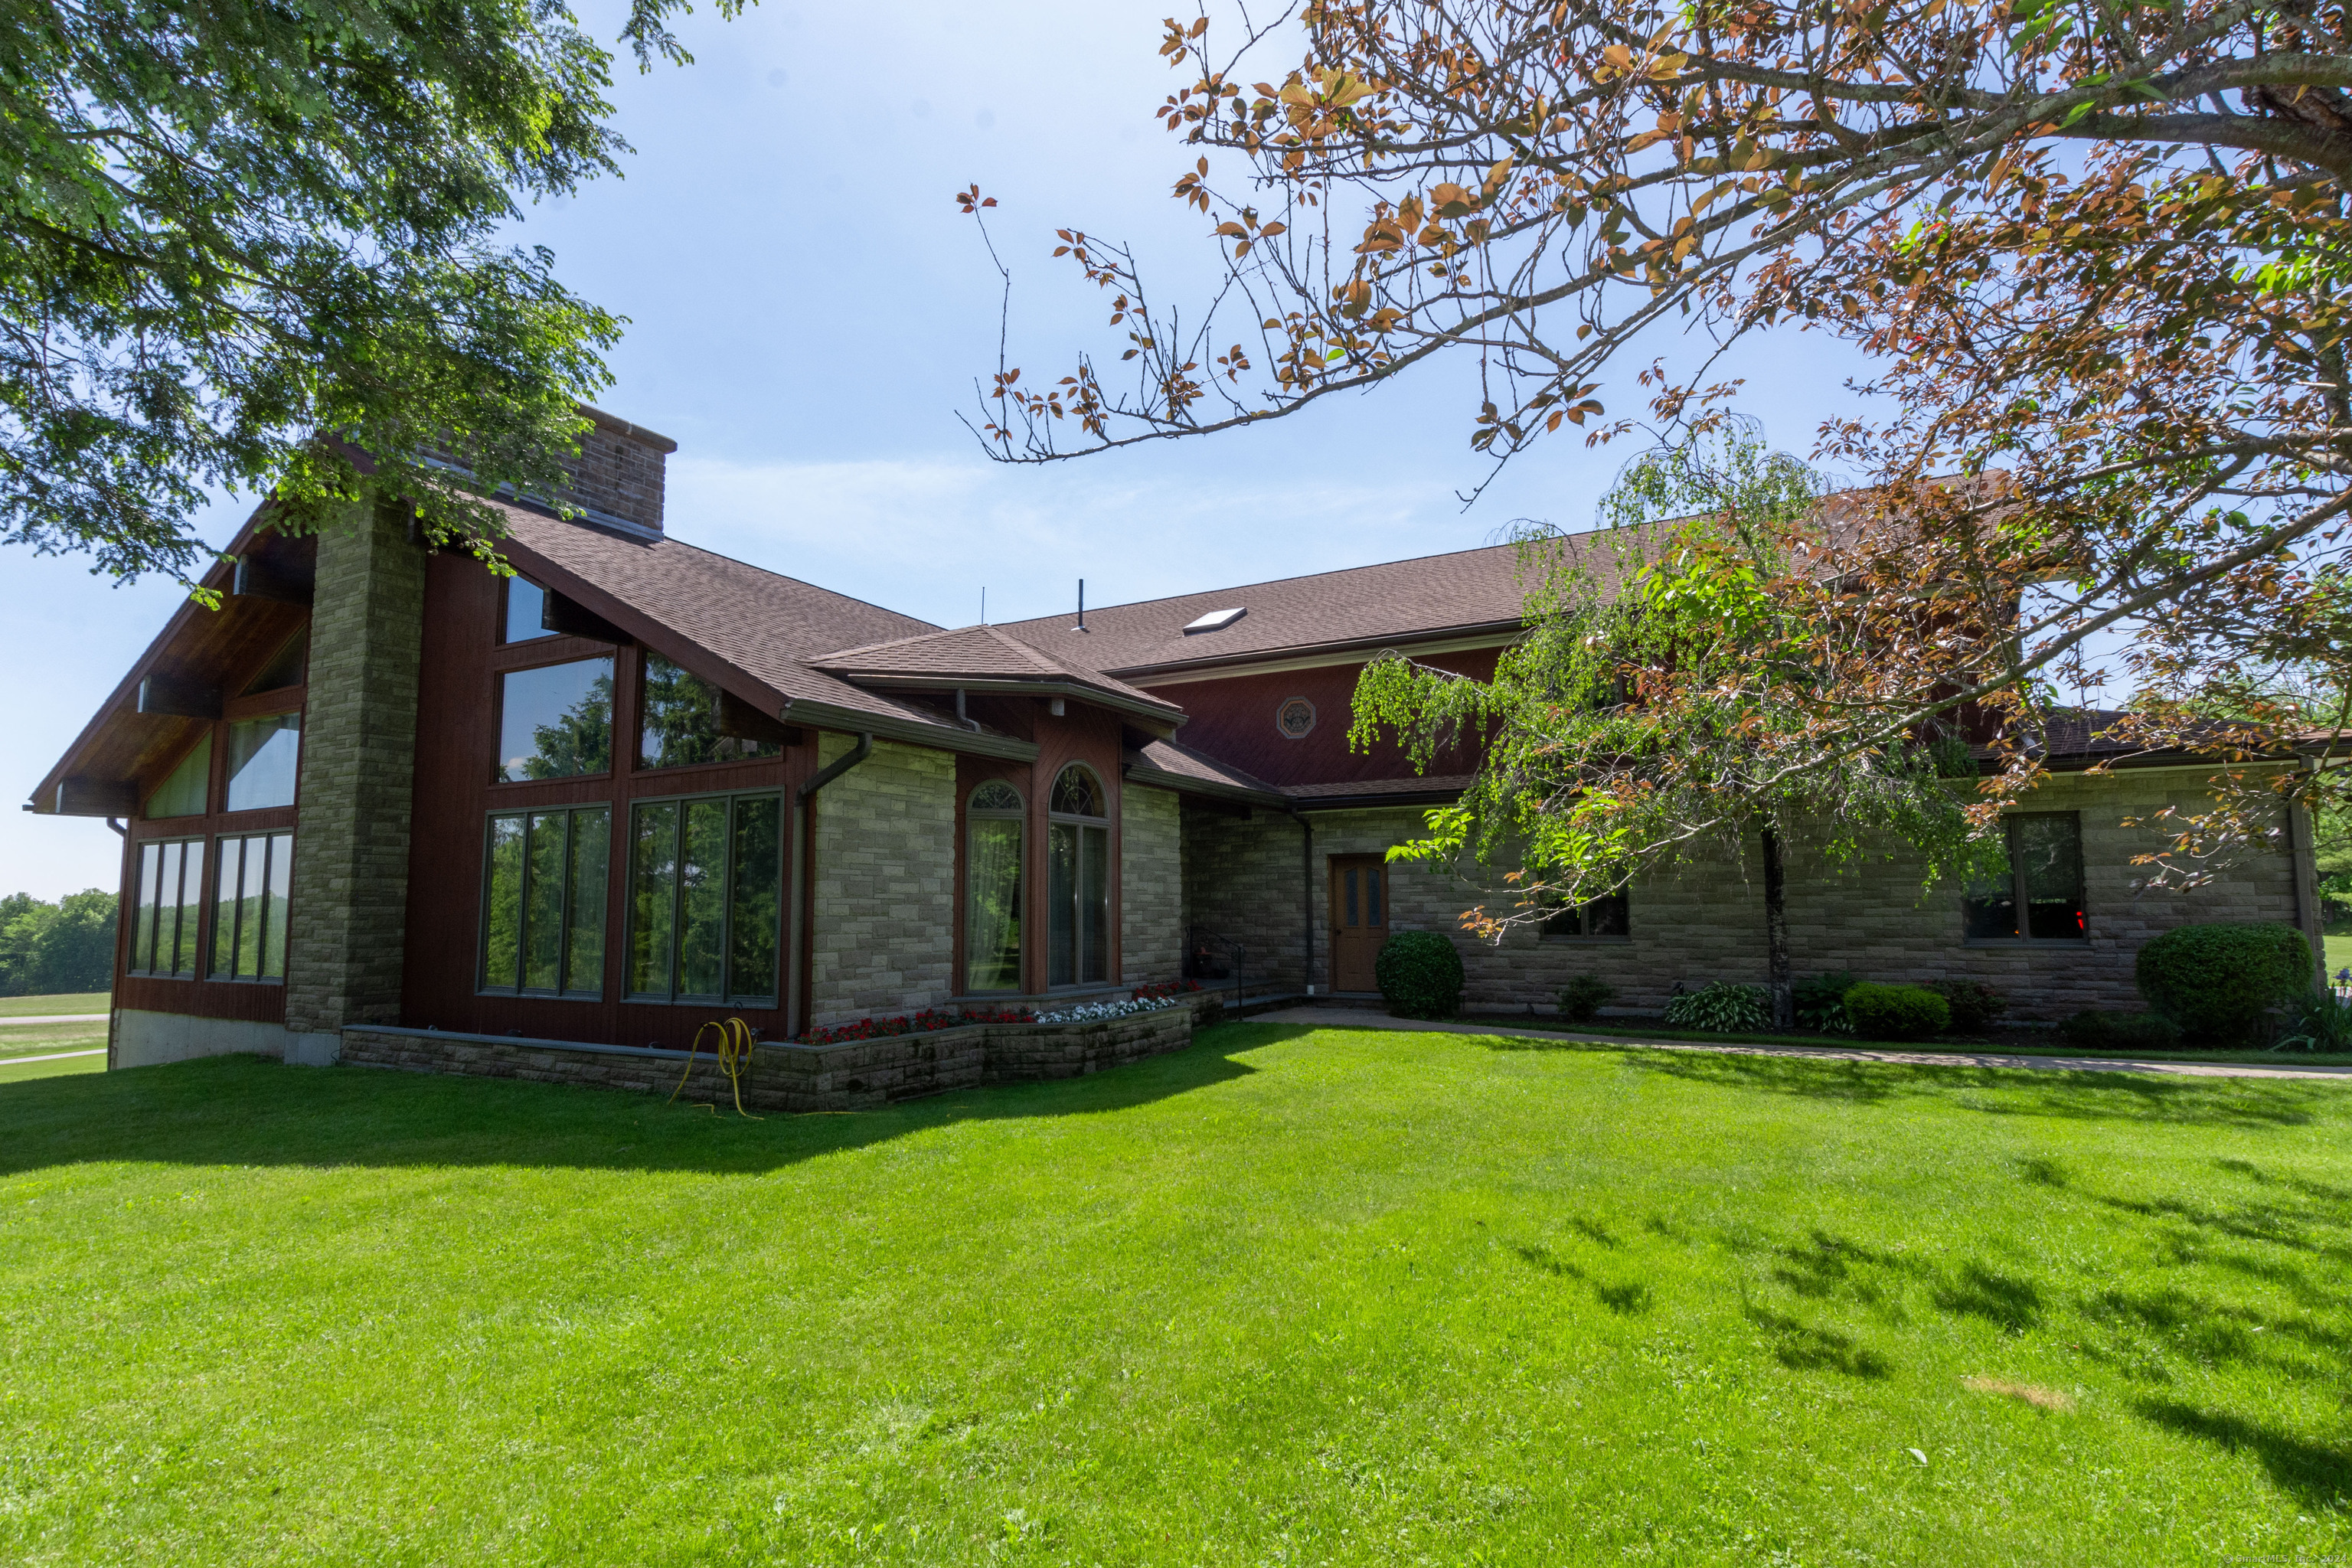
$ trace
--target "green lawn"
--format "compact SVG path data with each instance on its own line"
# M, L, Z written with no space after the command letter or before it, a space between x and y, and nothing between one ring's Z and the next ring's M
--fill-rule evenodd
M1071 1083L970 1092L877 1113L741 1121L613 1093L223 1059L0 1085L0 1560L12 1563L2167 1564L2343 1558L2352 1538L2352 1084L2000 1071L1648 1051L1517 1049L1454 1036L1231 1025L1181 1054Z
M24 1025L0 1026L0 1061L21 1057L104 1047L108 1035L104 1023L83 1023L68 1025Z
M106 1013L110 1005L110 994L106 993L0 997L0 1019L22 1016L89 1015Z
M2325 960L2327 972L2331 977L2352 964L2352 931L2328 932L2324 936Z

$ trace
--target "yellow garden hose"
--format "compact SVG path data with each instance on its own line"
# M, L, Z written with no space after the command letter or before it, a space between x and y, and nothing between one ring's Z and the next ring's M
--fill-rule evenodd
M762 1120L743 1110L740 1098L740 1078L751 1063L754 1044L753 1030L738 1016L724 1021L709 1020L699 1026L689 1049L688 1058L678 1085L668 1099L673 1104L686 1085L704 1033L717 1030L719 1041L716 1052L719 1065L730 1081L738 1114L751 1120Z

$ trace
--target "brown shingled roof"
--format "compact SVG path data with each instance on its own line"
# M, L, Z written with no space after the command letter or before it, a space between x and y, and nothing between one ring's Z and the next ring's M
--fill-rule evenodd
M505 546L517 564L703 676L784 717L847 729L868 723L903 735L918 730L928 742L960 749L997 750L1005 743L972 734L919 706L898 702L811 665L813 657L848 645L904 639L939 630L931 624L667 538L644 538L554 519L519 507L501 505L511 533Z
M1507 544L1107 607L1088 607L1084 632L1070 614L1003 624L1001 629L1053 657L1125 677L1196 663L1219 663L1339 645L1424 638L1450 632L1511 632L1520 625L1525 587L1518 582L1517 547ZM1206 614L1238 606L1247 613L1223 629L1187 637L1182 627Z
M1087 667L1055 658L992 626L975 626L825 654L808 662L861 685L906 689L958 684L982 690L997 685L1062 687L1116 700L1115 705L1181 722L1181 708Z

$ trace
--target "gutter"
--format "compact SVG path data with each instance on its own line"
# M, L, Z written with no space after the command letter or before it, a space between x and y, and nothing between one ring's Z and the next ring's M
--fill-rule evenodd
M801 956L811 921L805 912L806 863L811 857L806 830L810 801L820 791L873 755L875 735L870 730L858 734L857 745L850 753L827 765L799 785L794 793L791 830L792 872L790 892L791 917L785 1004L786 1026L795 1037L804 1029L802 1014L804 1002Z

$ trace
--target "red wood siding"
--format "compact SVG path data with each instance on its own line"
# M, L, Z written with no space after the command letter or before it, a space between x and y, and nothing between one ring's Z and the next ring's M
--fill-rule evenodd
M1152 695L1180 703L1190 719L1175 738L1183 745L1229 763L1275 786L1403 778L1417 772L1398 748L1385 740L1367 753L1350 753L1347 742L1354 689L1364 665L1349 664L1150 687ZM1482 679L1492 677L1498 650L1490 648L1428 656L1422 662ZM1294 697L1306 697L1317 709L1317 725L1306 738L1293 741L1276 727L1276 714ZM1458 752L1441 754L1427 771L1434 775L1472 772L1474 762Z

